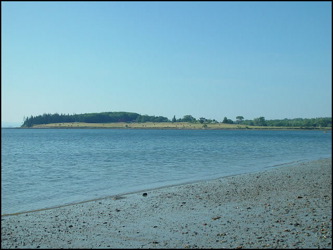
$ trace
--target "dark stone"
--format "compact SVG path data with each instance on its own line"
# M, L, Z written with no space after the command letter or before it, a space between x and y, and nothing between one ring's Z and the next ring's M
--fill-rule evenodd
M146 197L147 195L147 193L143 193L142 196Z

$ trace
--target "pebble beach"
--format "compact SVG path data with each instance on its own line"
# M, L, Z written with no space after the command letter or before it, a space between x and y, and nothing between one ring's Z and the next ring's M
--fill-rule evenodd
M328 158L315 161L285 165L259 172L232 176L217 179L155 189L126 194L55 208L3 216L1 218L1 249L14 248L123 248L232 248L236 249L259 248L332 248L332 159Z

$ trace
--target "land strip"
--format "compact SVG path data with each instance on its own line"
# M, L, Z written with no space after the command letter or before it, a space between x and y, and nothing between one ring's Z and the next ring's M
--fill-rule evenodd
M194 123L184 122L162 122L130 123L121 122L117 123L92 123L74 122L69 123L54 123L46 124L34 125L30 128L90 128L129 129L177 129L214 130L240 129L274 130L294 130L307 129L312 130L314 129L327 131L332 129L330 128L316 128L294 127L287 127L265 126L253 126L238 124L213 123L209 124Z

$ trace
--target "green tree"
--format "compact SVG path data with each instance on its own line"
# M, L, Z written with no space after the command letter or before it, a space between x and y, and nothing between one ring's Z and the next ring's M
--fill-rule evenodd
M232 120L227 118L228 117L224 117L223 121L221 122L224 123L229 124L233 124L233 121Z
M244 117L242 116L237 116L236 119L237 123L241 123L244 119Z
M190 115L185 115L182 119L183 122L195 122L196 120L197 119Z
M202 117L198 119L200 120L199 121L201 124L205 122L206 120L206 119Z
M172 122L176 122L177 121L175 115L174 116L172 119Z
M267 126L267 125L266 121L264 117L258 117L260 118L255 118L254 121L254 125L259 126Z

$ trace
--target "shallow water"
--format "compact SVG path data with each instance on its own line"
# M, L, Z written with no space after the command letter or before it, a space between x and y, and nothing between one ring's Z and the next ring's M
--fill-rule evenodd
M299 161L307 161L331 157L332 139L332 134L319 131L275 131L231 130L147 130L113 129L2 129L2 148L1 152L2 178L2 209L1 214L6 214L50 207L88 200L118 194L199 180L209 179L242 173L258 171L282 164Z

